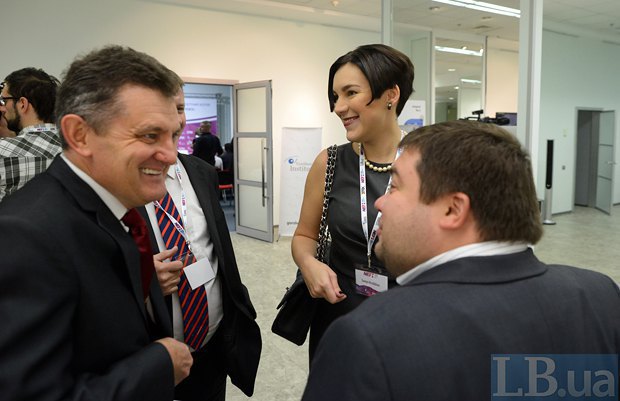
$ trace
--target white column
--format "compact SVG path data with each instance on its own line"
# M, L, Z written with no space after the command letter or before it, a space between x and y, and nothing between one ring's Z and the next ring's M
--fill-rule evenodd
M381 35L382 43L386 45L392 45L393 35L393 13L392 0L382 0Z
M539 158L540 99L541 69L542 28L543 22L543 0L520 0L520 8L521 12L519 46L519 89L517 137L529 152L531 156L534 180L538 188L537 177Z

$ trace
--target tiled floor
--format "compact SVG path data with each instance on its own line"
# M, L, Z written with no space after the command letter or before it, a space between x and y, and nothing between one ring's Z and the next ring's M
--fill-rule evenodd
M258 321L263 337L263 351L253 400L262 401L278 401L299 400L304 387L308 370L306 345L298 347L272 334L270 330L271 323L276 313L275 307L282 295L286 286L292 282L295 272L295 267L290 254L290 238L283 238L272 244L256 240L233 233L232 238L242 278L248 288L258 314ZM614 206L611 217L594 209L579 207L572 213L552 216L557 225L545 225L544 237L535 249L537 255L543 262L569 264L604 272L620 283L620 206ZM248 399L235 387L229 383L227 391L227 401L235 401Z

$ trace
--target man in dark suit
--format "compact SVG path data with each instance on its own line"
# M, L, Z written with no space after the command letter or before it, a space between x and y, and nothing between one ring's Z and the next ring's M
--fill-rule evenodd
M215 155L219 156L223 153L221 143L218 137L211 133L211 123L208 121L202 121L200 128L200 135L195 138L193 142L193 151L192 155L204 160L211 165L215 166Z
M530 247L540 239L542 230L529 157L512 135L495 125L464 121L457 121L420 128L402 139L403 154L393 165L391 190L375 203L382 214L377 252L401 286L372 297L356 310L334 322L323 338L311 369L303 400L425 400L482 400L509 395L570 396L566 388L552 385L560 382L555 374L567 376L567 364L580 364L584 354L605 354L611 361L606 366L609 370L597 370L589 361L576 370L576 375L584 376L584 370L590 369L591 385L607 393L617 391L617 356L620 346L620 298L618 286L606 275L567 266L546 265L535 257ZM528 375L512 363L532 354L546 354ZM613 372L605 390L593 372Z
M174 328L174 337L190 345L194 362L189 377L177 386L174 399L186 401L224 401L227 377L248 396L252 395L262 346L260 330L255 321L256 314L246 288L241 282L225 217L219 203L218 177L214 168L202 160L178 153L177 163L168 170L166 186L177 214L170 211L171 205L164 211L166 200L161 199L146 206L153 242L161 252L154 256L156 270L163 293L167 295ZM205 311L196 312L208 315L208 332L194 346L185 334L190 334L183 317L185 311L181 306L187 296L179 289L184 285L180 276L183 265L177 256L190 251L196 258L184 271L190 270L200 275L193 267L209 272L207 276L195 286L204 288L208 305ZM181 129L185 126L184 96L182 88L175 98ZM179 242L182 236L184 241L178 243L169 237L173 234Z
M75 60L69 68L59 91L56 105L58 126L62 131L63 151L48 168L0 205L0 228L4 234L0 243L3 259L0 269L0 312L3 328L0 332L0 398L8 400L81 400L136 401L173 400L174 385L188 375L193 361L187 346L173 338L163 296L153 273L152 259L148 252L140 252L137 244L150 250L148 243L138 240L140 218L135 208L160 197L166 192L165 174L176 159L176 144L180 133L173 99L179 84L175 76L154 58L127 48L108 46Z

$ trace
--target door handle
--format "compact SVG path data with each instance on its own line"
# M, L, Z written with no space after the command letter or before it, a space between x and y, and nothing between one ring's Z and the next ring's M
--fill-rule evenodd
M262 196L261 195L262 202L262 206L265 207L266 203L265 204L266 195L265 197L266 187L266 170L265 172L266 167L265 165L266 153L267 147L265 147L265 138L260 141L262 142L261 163L261 186Z

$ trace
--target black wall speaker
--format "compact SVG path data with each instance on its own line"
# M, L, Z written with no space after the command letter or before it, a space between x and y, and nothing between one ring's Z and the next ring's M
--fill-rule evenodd
M545 185L547 189L552 188L553 166L554 140L547 140L547 151L546 174L546 180Z

